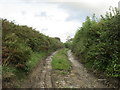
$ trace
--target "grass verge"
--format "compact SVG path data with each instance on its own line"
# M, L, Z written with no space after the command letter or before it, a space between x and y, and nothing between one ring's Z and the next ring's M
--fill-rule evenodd
M69 60L68 61L67 53L68 49L62 49L60 50L54 55L52 59L53 59L52 62L52 68L56 70L65 71L69 71L71 68L71 64Z
M40 60L44 59L47 55L47 53L45 52L38 52L40 53L36 52L32 54L30 60L25 64L27 65L29 70L27 71L31 71L36 65Z

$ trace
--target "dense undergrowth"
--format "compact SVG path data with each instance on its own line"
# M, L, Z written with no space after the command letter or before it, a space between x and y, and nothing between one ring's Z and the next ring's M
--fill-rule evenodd
M10 78L14 77L15 78L22 78L26 76L35 66L38 62L44 58L50 53L60 48L64 47L63 43L58 39L60 38L53 38L46 36L41 33L40 33L31 27L25 26L17 25L12 22L9 21L5 19L3 19L2 22L2 30L3 34L2 41L2 58L3 76L3 81L7 81L8 82Z
M71 64L69 60L68 59L67 53L68 49L65 48L60 50L53 56L52 60L53 58L52 63L52 68L55 70L59 70L63 72L63 73L67 73L70 69L71 68Z
M101 19L97 20L94 13L93 18L87 17L85 22L83 23L82 27L79 28L74 38L66 43L67 47L69 46L78 58L80 58L81 62L82 62L88 67L102 72L106 74L107 76L116 78L120 78L120 16L117 10L117 8L114 9L110 8L110 12L107 12L105 16L103 17L101 14Z

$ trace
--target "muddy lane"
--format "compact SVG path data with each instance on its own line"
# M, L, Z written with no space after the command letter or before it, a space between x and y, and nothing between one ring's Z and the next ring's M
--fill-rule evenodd
M69 49L68 54L68 59L70 60L71 64L71 71L70 71L66 74L60 74L60 71L58 70L52 70L52 68L51 64L52 58L56 53L57 51L53 53L44 60L44 63L40 63L36 68L29 76L29 77L25 83L24 83L23 87L26 88L105 88L105 87L99 80L99 79L88 73L86 69L81 63L76 60L75 59L71 51Z

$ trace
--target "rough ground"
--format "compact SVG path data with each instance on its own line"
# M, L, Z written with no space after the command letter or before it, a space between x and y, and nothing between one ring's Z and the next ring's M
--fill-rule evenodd
M66 73L62 73L61 71L53 70L52 71L51 63L53 55L57 52L55 52L51 55L47 57L44 63L38 65L36 69L30 74L28 79L29 80L25 81L24 85L22 85L22 87L27 88L52 88L50 87L57 88L105 88L105 87L101 82L101 80L96 78L87 72L87 71L83 66L82 64L81 64L76 60L74 58L71 52L72 51L68 51L68 57L71 62L72 66L72 68L70 72L66 71Z
M22 87L27 88L51 88L52 87L51 78L51 72L52 68L51 65L52 57L56 52L53 53L49 56L45 59L47 60L43 60L46 62L40 62L40 63L33 71L29 76L27 81L25 81L25 82L22 86Z
M58 72L60 71L53 71L53 76L54 76L52 80L54 81L54 87L65 88L105 88L105 87L101 82L101 80L96 78L87 72L87 71L83 66L83 65L76 60L75 60L73 55L72 55L71 51L68 51L68 57L71 62L72 66L72 68L71 72L68 73L64 75L63 73L63 75Z

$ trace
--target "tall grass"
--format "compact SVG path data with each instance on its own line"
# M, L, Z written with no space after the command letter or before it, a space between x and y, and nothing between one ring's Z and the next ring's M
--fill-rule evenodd
M64 70L62 71L66 70L64 71L69 71L71 67L70 61L68 60L67 53L68 49L62 49L56 53L53 57L52 60L53 58L52 63L52 68L56 70Z
M16 78L20 80L25 79L27 75L36 65L36 64L47 56L47 53L46 52L42 52L38 53L39 52L33 52L30 57L30 58L26 63L26 67L23 71L22 69L18 69L15 67L11 65L12 66L2 66L3 77L6 78L12 78L12 77Z
M34 52L31 56L30 60L25 64L28 66L29 71L31 71L36 65L36 64L47 56L47 53L45 52Z

